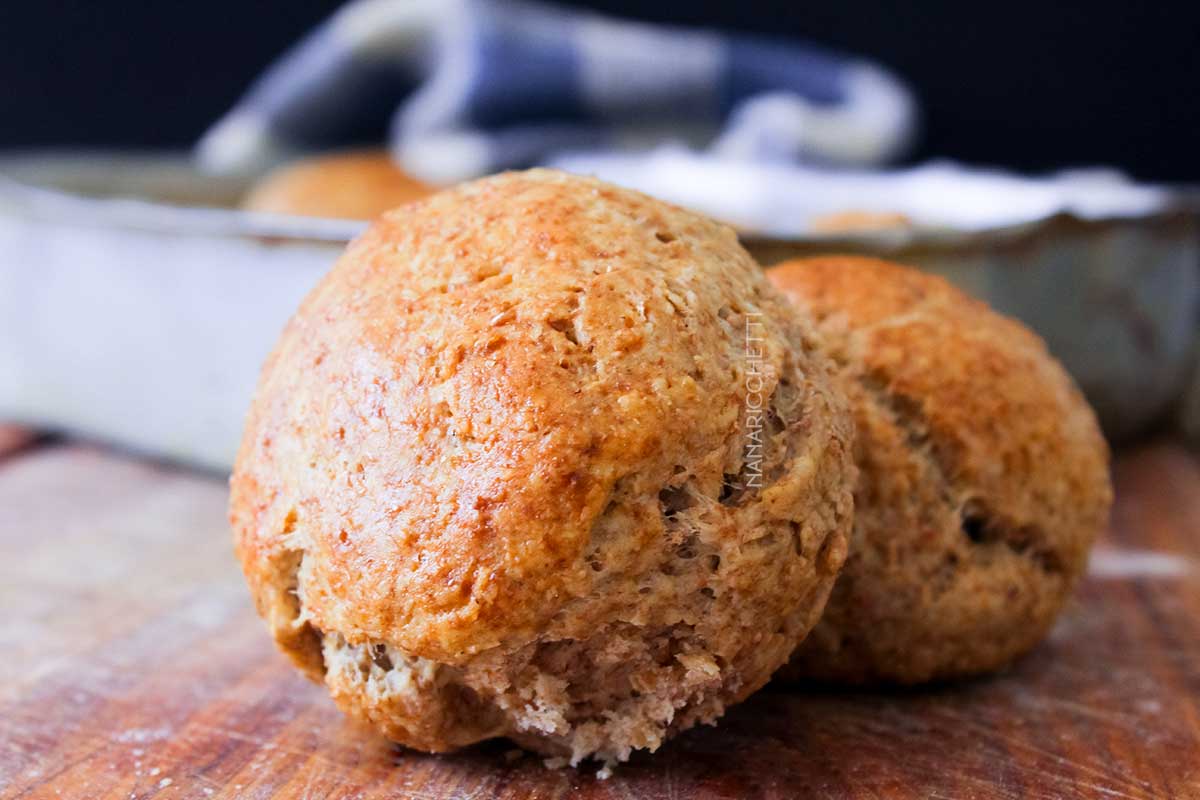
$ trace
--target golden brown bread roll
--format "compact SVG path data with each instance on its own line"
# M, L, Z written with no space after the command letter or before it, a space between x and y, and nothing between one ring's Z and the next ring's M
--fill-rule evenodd
M624 760L634 748L655 749L671 733L714 718L766 682L815 623L844 556L852 515L852 423L842 397L831 389L831 365L811 350L805 329L725 226L640 194L557 172L538 170L482 179L385 215L357 240L300 307L264 368L232 479L231 517L237 548L258 607L282 648L345 709L410 747L439 752L502 735L547 754Z
M386 211L430 195L437 189L412 177L396 166L385 151L359 151L306 158L283 166L270 173L254 185L243 202L244 210L305 216L356 219L373 219Z
M809 224L811 230L818 233L832 234L881 231L899 229L912 227L912 220L904 213L858 210L847 210L820 215L812 219Z
M856 417L855 454L860 471L852 551L821 621L781 675L853 682L915 682L968 675L997 668L1031 648L1047 632L1084 567L1091 542L1105 524L1111 500L1107 450L1091 409L1037 336L935 277L878 260L854 257L825 257L787 262L767 271L770 279L817 325L840 368L841 382Z

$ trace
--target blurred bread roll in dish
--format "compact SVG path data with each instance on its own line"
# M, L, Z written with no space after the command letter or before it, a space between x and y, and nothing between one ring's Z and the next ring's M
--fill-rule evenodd
M370 220L391 209L428 196L437 189L414 178L396 166L385 151L369 150L337 153L302 159L278 168L261 179L252 187L243 202L243 209L250 211L318 217Z
M913 221L905 214L898 212L868 211L862 210L847 210L815 216L809 223L810 230L816 233L829 234L872 232L912 228Z
M635 748L654 750L671 734L716 717L765 683L815 624L845 556L852 515L852 422L843 397L832 389L831 364L814 351L809 331L724 225L631 191L554 171L538 170L480 179L382 216L347 252L304 302L264 367L232 479L231 517L237 550L258 606L282 649L345 709L403 745L442 752L493 737L507 737L547 755L623 761Z
M820 623L780 675L834 681L911 683L970 675L999 668L1033 647L1046 634L1085 567L1090 545L1105 525L1111 500L1107 449L1093 413L1066 373L1033 333L935 277L886 262L856 257L822 257L786 262L767 271L769 277L819 329L835 360L857 424L856 460L860 470L852 551Z

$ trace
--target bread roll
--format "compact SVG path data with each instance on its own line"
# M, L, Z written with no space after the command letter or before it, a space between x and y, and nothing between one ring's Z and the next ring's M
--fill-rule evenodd
M654 749L672 733L715 718L768 680L815 623L845 555L852 514L852 423L842 397L831 389L831 365L812 350L807 330L725 226L634 192L553 171L537 170L482 179L385 215L356 241L302 305L264 368L232 479L231 517L237 548L259 610L283 649L344 708L408 747L440 752L501 735L549 755L624 760L634 748Z
M856 210L847 210L823 214L813 218L809 224L810 230L817 233L830 234L873 232L902 229L913 227L913 221L906 215L899 212L891 212Z
M396 166L385 151L359 151L307 158L282 166L261 179L249 192L243 203L243 209L251 211L330 218L373 219L388 210L425 197L434 192L434 188L412 177Z
M1000 667L1031 648L1046 634L1084 568L1090 545L1105 523L1111 500L1107 449L1090 407L1038 337L938 278L886 262L856 257L827 257L787 262L768 271L769 278L792 299L805 319L815 320L839 367L840 382L851 404L857 424L856 459L860 470L852 551L822 620L782 674L786 677L852 682L917 682L976 674Z

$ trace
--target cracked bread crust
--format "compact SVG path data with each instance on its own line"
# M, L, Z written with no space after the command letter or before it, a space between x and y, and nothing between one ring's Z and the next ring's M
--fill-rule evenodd
M857 257L822 257L791 261L768 270L768 277L817 325L837 365L857 422L856 458L860 471L852 552L819 624L780 676L836 681L912 683L971 675L999 668L1031 648L1046 634L1085 566L1089 547L1106 522L1111 499L1107 449L1091 408L1036 335L933 276L881 261Z
M845 556L852 512L852 420L808 331L725 226L637 193L549 170L484 178L387 214L356 242L301 306L264 367L231 482L231 517L237 549L258 607L282 648L342 706L405 745L438 752L501 734L547 753L621 759L699 721L707 722L763 684L814 625ZM764 374L748 384L747 326ZM760 448L748 457L746 430L761 427Z

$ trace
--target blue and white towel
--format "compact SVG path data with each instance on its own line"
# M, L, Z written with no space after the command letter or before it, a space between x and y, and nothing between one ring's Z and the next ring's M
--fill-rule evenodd
M637 23L532 3L503 0L357 0L346 5L271 66L242 100L201 139L198 152L203 165L221 171L253 170L312 151L387 141L395 160L410 173L434 182L449 182L501 170L547 163L565 153L637 150L670 141L739 160L874 165L902 153L914 129L915 104L904 84L879 66L803 43Z

